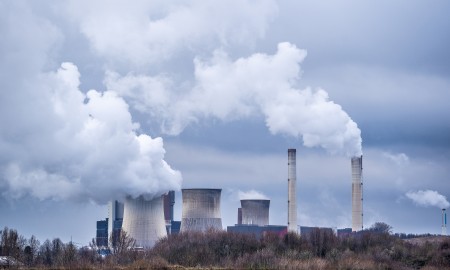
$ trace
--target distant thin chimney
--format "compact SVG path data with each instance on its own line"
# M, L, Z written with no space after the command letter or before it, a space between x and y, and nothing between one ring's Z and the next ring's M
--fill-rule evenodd
M288 232L293 232L297 233L297 215L296 192L296 149L288 149Z

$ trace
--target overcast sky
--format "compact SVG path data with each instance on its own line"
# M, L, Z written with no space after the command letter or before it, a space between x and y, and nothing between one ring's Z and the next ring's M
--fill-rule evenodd
M363 154L364 208L364 227L380 221L390 224L395 232L418 233L440 233L440 207L447 207L450 194L450 22L448 1L270 1L56 1L7 1L0 1L0 226L14 228L28 238L33 234L42 240L55 237L85 245L94 237L96 221L107 217L107 200L131 195L156 196L170 189L193 188L222 188L223 227L236 223L239 198L247 193L263 195L271 199L270 224L287 224L287 148L297 148L298 224L306 226L351 227L351 156ZM181 192L176 192L175 219L181 219Z

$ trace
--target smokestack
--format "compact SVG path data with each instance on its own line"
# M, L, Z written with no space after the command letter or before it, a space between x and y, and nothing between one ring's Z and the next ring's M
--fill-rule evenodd
M238 217L237 224L240 225L242 224L242 208L238 208Z
M221 189L182 189L182 211L181 232L192 231L205 231L212 228L213 229L222 230L222 224L220 207L221 193Z
M269 225L269 214L270 200L241 200L242 214L242 224L254 225L263 226Z
M296 194L296 149L288 149L288 232L293 232L297 233L297 217Z
M446 208L442 209L442 233L440 233L444 236L448 235L447 234L447 230L446 228L447 226L447 222L446 209L444 209Z
M358 157L354 157L351 159L352 177L352 231L359 231L363 229L363 195L362 184L363 186L362 179L362 156Z
M122 229L128 233L128 235L136 240L136 246L139 247L148 248L153 247L156 242L161 238L167 236L164 217L163 200L162 195L151 200L146 200L141 196L135 199L129 196L125 199L124 208L124 215Z

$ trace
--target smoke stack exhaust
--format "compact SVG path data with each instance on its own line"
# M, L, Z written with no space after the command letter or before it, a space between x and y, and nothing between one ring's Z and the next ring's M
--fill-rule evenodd
M444 209L446 208L442 209L442 233L440 233L444 236L448 235L447 234L447 222L446 209Z
M288 149L288 232L292 232L297 233L297 216L296 193L296 149Z
M362 156L358 157L354 157L351 159L352 177L352 231L358 231L363 230L363 195L362 184L363 186L362 179Z

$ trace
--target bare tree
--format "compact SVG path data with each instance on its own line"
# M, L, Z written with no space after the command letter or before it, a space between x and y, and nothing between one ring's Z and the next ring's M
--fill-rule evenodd
M136 247L136 243L135 239L134 239L127 234L127 232L122 230L118 233L117 237L114 237L114 235L111 235L109 240L110 242L110 246L112 246L114 255L115 254L121 254L132 249Z

